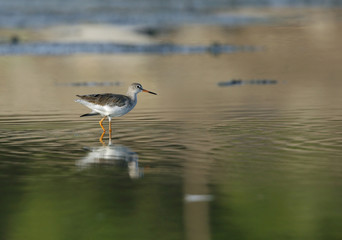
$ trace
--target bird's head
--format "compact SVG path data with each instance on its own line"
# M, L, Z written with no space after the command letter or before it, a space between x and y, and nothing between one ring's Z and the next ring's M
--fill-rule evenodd
M131 84L129 88L129 92L137 93L142 92L146 92L152 94L157 95L156 93L149 91L143 88L141 84L139 83L135 83Z

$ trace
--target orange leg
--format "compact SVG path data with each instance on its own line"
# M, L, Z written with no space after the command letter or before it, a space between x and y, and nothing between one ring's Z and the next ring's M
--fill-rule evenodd
M103 125L102 124L103 120L104 121L106 117L105 115L99 122L100 125L103 130L104 133L105 131L105 129Z
M106 144L103 142L103 139L105 132L104 130L100 138L99 139L100 142L104 145Z
M113 138L112 137L112 131L111 124L111 120L109 117L109 139Z

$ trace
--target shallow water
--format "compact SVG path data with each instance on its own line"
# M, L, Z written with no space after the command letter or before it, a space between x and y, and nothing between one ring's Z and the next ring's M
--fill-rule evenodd
M254 52L240 52L215 56L206 53L182 55L139 54L51 56L0 56L0 239L252 239L338 239L342 238L341 225L342 169L341 102L341 22L329 11L323 11L298 22L233 27L221 26L179 26L169 34L157 37L156 42L170 40L176 44L191 44L206 45L216 41L242 45L263 46L265 50ZM125 92L130 82L139 82L147 89L159 95L139 94L137 107L129 114L113 120L113 138L110 143L106 135L104 145L98 139L101 133L97 117L79 118L88 109L74 102L76 94L108 92ZM232 82L235 78L247 83L260 79L275 80L274 84L236 84L221 86L221 82Z

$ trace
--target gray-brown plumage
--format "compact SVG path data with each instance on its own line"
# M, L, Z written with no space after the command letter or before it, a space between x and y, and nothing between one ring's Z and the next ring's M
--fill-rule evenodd
M75 95L81 99L91 103L103 106L105 105L112 106L117 106L121 107L127 104L129 104L130 100L130 98L129 97L124 95L118 94L104 93L106 94L99 94L79 95Z

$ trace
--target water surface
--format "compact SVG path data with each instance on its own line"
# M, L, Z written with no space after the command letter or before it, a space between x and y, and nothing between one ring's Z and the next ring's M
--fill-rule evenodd
M254 46L265 46L265 51L231 53L215 56L207 53L182 55L136 54L49 56L0 56L0 239L253 239L341 239L342 186L341 87L341 22L326 10L303 21L272 25L230 26L179 26L171 34L158 36L156 41L172 40L175 44L193 44L206 45L215 41ZM159 95L139 94L137 107L129 114L113 120L113 138L110 143L106 135L104 144L98 141L101 131L96 117L80 118L88 109L74 102L76 94L111 92L125 92L131 82L139 82L146 88ZM219 82L228 82L236 79L249 82L255 79L274 79L276 84L246 84L221 87Z

